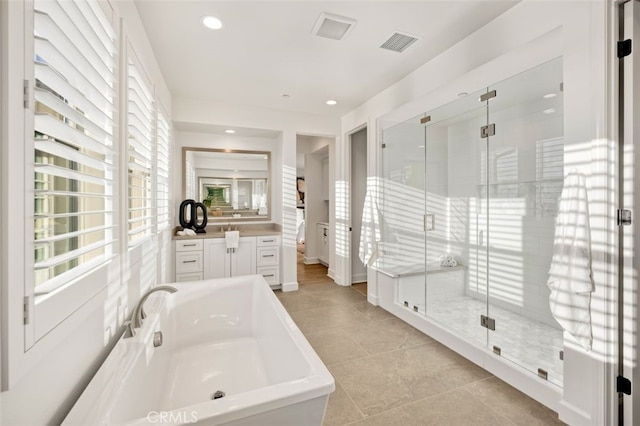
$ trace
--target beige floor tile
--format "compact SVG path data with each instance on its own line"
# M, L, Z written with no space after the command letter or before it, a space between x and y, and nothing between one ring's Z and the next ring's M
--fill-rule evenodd
M430 397L378 415L367 418L353 424L359 426L388 426L392 425L413 426L429 426L433 425L452 426L505 426L512 425L509 421L485 405L465 391L454 390Z
M372 415L446 391L489 376L489 373L459 356L447 356L453 353L439 344L435 343L380 354L330 367L333 374L365 415Z
M357 407L349 397L340 384L336 380L336 389L329 397L327 407L323 421L323 426L341 426L362 419L364 417Z
M353 303L366 302L366 296L365 296L349 287L338 287L340 288L320 291L315 291L311 294L322 301L319 303L328 303L349 304Z
M317 308L338 305L342 304L338 301L322 298L317 296L313 293L304 293L300 291L294 292L282 293L278 298L287 311L290 313L298 311L304 311Z
M510 420L517 425L529 426L538 425L563 425L564 423L559 420L556 413L507 384L496 377L491 378L467 385L463 388L499 413Z
M371 354L375 354L435 342L434 340L405 322L397 318L389 318L389 319L361 324L351 327L345 329L346 333L363 348Z
M382 308L371 304L365 301L349 305L349 308L354 310L363 315L364 320L361 322L370 321L376 321L384 319L394 318L396 317ZM352 323L346 323L342 325L347 328L349 325L360 324L356 322Z
M366 302L352 304L329 306L301 311L288 312L303 333L310 333L351 324L357 324L386 318L389 314L380 308L372 306Z
M341 328L333 328L313 333L307 333L305 336L315 351L320 357L323 362L328 366L368 356L367 352L356 344Z
M302 284L299 287L300 292L308 293L312 293L326 291L330 291L344 289L347 287L340 286L335 283L336 282L330 281L325 280L321 282Z

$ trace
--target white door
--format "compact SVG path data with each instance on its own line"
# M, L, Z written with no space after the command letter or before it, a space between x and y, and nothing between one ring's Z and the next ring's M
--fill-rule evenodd
M640 104L640 1L635 0L624 3L623 22L624 32L623 39L632 39L631 53L622 60L623 76L621 81L623 102L622 117L623 136L619 143L619 148L623 153L620 168L622 191L620 208L631 211L633 215L630 225L620 226L620 236L622 267L620 274L624 278L619 296L625 295L618 307L625 306L618 319L623 325L619 337L622 342L620 361L624 367L622 375L630 380L633 388L630 396L623 394L624 411L623 415L624 425L640 425L640 400L638 396L640 379L640 368L637 361L639 353L637 333L640 327L637 311L640 297L638 291L638 271L640 271L640 257L637 250L640 239L640 210L638 206L640 194L640 174L638 166L640 162L640 122L639 118Z
M230 271L230 276L252 275L256 273L256 260L255 256L256 252L256 239L253 237L244 237L240 239L238 248L231 254Z
M230 276L230 256L227 252L225 240L220 238L214 238L212 239L204 239L204 279L220 278Z

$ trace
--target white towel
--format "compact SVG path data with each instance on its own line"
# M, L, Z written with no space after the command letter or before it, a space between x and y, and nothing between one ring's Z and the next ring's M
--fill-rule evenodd
M380 255L378 244L381 240L381 214L371 191L367 191L365 198L363 209L361 230L359 248L359 259L367 266L371 266Z
M586 178L582 173L576 170L571 170L565 178L564 185L560 199L556 223L553 253L547 285L551 291L549 300L551 311L556 321L586 349L591 350L592 338L590 308L591 294L595 289L591 267L591 251L590 232Z
M227 231L225 232L225 236L226 248L229 249L233 249L238 248L239 242L239 231Z
M440 266L447 267L453 267L457 266L457 262L453 256L446 254L448 255L440 255L439 260Z

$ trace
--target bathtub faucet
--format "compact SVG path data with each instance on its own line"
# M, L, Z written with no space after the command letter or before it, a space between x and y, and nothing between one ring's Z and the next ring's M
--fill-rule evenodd
M176 288L168 285L162 285L153 288L146 292L141 298L134 308L131 320L125 322L126 329L124 337L127 338L135 336L135 329L142 326L143 320L146 316L145 311L144 313L143 305L147 298L152 294L159 291L166 291L170 293L174 293L178 290Z

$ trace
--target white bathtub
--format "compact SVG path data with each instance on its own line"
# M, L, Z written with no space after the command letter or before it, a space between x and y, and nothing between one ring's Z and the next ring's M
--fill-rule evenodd
M62 424L71 425L118 424L143 424L260 425L321 425L329 394L335 389L333 378L284 309L261 275L172 284L179 290L175 293L157 292L144 303L148 316L134 338L120 339ZM164 343L159 347L153 347L153 333L162 330ZM210 399L217 390L225 392L227 396L214 400Z

